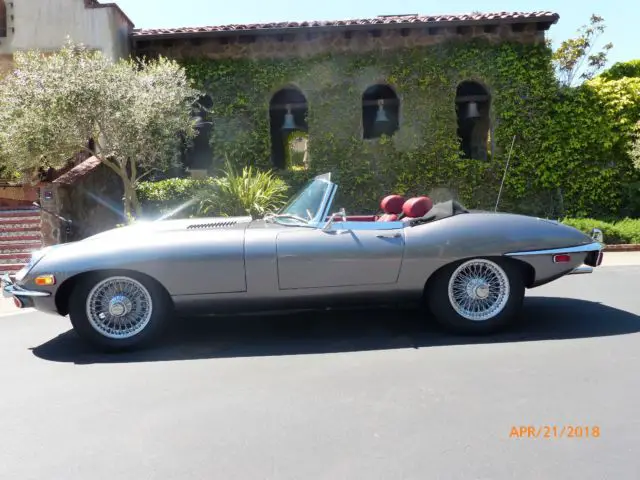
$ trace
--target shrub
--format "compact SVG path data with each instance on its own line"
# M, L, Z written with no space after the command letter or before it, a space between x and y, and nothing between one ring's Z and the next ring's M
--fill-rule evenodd
M214 179L215 191L204 191L198 209L198 214L208 216L241 216L246 215L261 216L268 212L278 209L286 202L289 189L287 183L272 172L258 170L253 167L244 167L239 174L227 161L223 176Z
M593 228L598 228L603 232L604 242L608 244L640 244L640 219L624 218L626 219L610 222L587 218L565 218L561 222L589 234Z
M228 161L220 177L210 177L206 179L174 178L152 182L140 182L137 191L145 217L158 217L169 214L174 218L213 216L241 216L245 215L260 216L277 209L285 203L290 189L286 181L270 171L263 171L247 166L238 174Z
M185 207L171 217L175 218L181 218L197 215L199 201L205 191L210 192L215 189L215 182L213 178L202 179L182 178L172 178L153 182L141 182L137 188L138 197L142 206L144 217L164 215L181 207Z

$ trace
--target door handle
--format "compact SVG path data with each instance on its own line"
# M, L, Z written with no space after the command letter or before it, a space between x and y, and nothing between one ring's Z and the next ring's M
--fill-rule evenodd
M379 234L375 236L378 238L400 238L402 234L398 233L394 233L392 234Z

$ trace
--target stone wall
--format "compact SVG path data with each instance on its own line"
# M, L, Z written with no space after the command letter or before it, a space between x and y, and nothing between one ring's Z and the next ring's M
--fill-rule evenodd
M122 209L123 188L120 178L111 170L94 157L90 157L51 183L42 184L40 190L40 203L43 208L42 219L42 236L44 246L80 240L112 228L123 222ZM70 230L66 231L69 224L62 219L71 220Z
M372 25L370 30L362 30L338 32L310 30L306 32L276 35L234 35L230 33L216 37L173 38L147 40L143 37L134 37L134 50L138 56L150 56L161 55L176 59L194 57L214 59L255 59L266 58L309 57L325 53L363 53L375 50L387 50L432 45L451 40L460 40L480 38L495 42L514 41L529 43L545 43L545 29L536 22L524 23L469 26L451 26L416 28L385 28L377 29Z
M53 185L57 186L58 205L56 206L58 214L72 221L72 232L68 241L80 240L109 229L113 228L118 224L124 223L122 212L123 187L120 178L108 167L98 162L92 157L55 181Z
M4 76L12 70L14 65L13 58L13 54L0 54L0 77Z

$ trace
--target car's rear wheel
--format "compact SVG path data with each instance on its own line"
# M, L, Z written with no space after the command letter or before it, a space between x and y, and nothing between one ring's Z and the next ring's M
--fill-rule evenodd
M135 274L116 274L98 273L77 284L72 293L69 312L71 323L80 337L102 350L113 351L145 346L158 338L166 324L171 310L171 303L168 295L160 285L144 276Z
M502 259L474 258L444 267L428 285L426 294L429 308L437 321L446 328L457 333L470 334L484 334L498 332L514 322L522 306L525 290L523 274L520 268L509 260Z

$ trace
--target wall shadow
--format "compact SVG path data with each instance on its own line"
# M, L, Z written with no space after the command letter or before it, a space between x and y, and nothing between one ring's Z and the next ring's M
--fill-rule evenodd
M525 306L517 326L502 334L479 337L455 336L444 332L430 320L426 321L421 310L386 309L337 311L271 316L202 317L178 319L168 330L162 340L152 347L141 350L114 354L99 353L87 346L70 330L32 349L32 353L43 360L81 364L145 362L288 355L323 354L405 348L421 348L475 344L574 339L628 334L640 332L640 316L599 303L577 299L546 297L525 297Z

